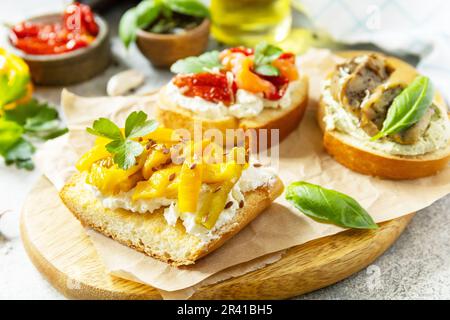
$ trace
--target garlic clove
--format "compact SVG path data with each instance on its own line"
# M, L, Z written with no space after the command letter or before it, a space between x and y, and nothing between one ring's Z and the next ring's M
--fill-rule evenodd
M144 75L140 72L133 69L128 69L130 70L123 71L116 74L110 78L107 84L107 94L110 96L118 96L123 95L127 93L131 90L136 88L143 84L145 79Z

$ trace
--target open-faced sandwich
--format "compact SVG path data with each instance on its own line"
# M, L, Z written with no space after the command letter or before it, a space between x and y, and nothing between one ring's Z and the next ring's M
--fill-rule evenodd
M108 119L102 118L94 122L93 128L87 130L98 137L91 150L81 157L77 164L78 171L59 193L64 203L82 223L119 242L153 257L176 266L193 264L197 260L221 246L225 241L237 233L269 206L283 192L283 184L271 170L251 162L244 147L235 147L226 151L220 146L208 140L194 141L183 138L171 129L159 127L142 112L134 112L128 118L124 129L120 129Z
M214 128L223 132L227 129L278 129L280 141L296 128L301 120L307 104L308 82L306 77L300 75L296 66L295 55L287 53L276 47L262 42L255 49L239 47L224 50L220 53L216 51L208 52L198 57L192 57L179 61L172 66L171 70L178 74L161 90L158 108L158 119L164 126L175 129L183 128L193 131L194 122L202 125L203 130Z
M365 53L351 57L343 63L338 65L335 70L324 83L321 100L319 105L318 120L324 133L324 147L338 162L355 171L369 175L392 179L413 179L432 175L446 167L450 157L450 123L447 108L442 98L434 89L429 79L418 74L414 68L398 59L375 53Z

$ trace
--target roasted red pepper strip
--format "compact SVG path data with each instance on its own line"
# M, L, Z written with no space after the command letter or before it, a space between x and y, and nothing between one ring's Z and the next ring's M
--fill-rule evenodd
M29 54L34 54L38 55L47 54L58 54L71 51L88 46L95 38L98 34L99 30L98 25L96 24L94 15L89 6L77 3L73 3L67 7L63 15L60 23L45 24L39 23L23 22L16 25L11 29L10 40L14 46Z

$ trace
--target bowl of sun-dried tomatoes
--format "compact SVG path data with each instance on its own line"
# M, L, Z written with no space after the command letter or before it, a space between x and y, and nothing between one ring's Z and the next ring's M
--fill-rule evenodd
M24 59L30 68L33 82L39 85L68 85L88 80L106 69L110 61L110 55L109 32L107 24L101 17L93 13L89 6L75 2L71 4L61 13L47 14L34 17L18 23L12 26L9 33L9 43L12 51Z

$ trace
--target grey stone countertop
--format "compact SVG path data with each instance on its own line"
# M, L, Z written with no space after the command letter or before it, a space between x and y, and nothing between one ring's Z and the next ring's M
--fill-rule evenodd
M297 299L450 299L450 221L449 217L450 195L418 213L397 242L369 267L334 285L302 296ZM5 212L0 221L0 299L65 299L40 274L33 266L22 246L19 233L19 214L22 203L27 192L39 176L39 172L26 172L7 167L0 163L0 213ZM70 91L86 96L104 95L106 83L109 77L122 69L133 67L146 73L146 88L157 88L166 82L170 76L168 72L153 69L134 47L127 53L116 37L112 37L112 45L116 63L102 74L91 80L82 84L69 87ZM37 8L30 6L32 0L18 0L2 3L0 13L0 21L16 21L30 15L62 9L68 1L54 0L41 0ZM37 87L36 96L58 105L61 88L49 88ZM121 10L115 10L106 16L114 36ZM0 39L4 39L4 29Z

